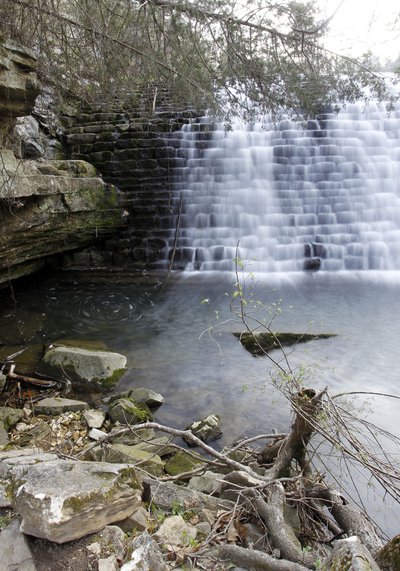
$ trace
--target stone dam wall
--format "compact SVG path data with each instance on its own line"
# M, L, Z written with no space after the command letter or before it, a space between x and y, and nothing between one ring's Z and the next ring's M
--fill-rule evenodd
M119 189L119 202L125 213L125 227L115 237L106 241L106 250L101 256L106 262L121 266L133 266L151 268L163 268L167 266L168 246L174 233L179 207L174 191L181 173L185 167L187 158L180 150L181 142L181 127L195 116L194 110L177 111L173 104L162 99L149 113L136 103L128 104L119 102L106 108L93 109L85 108L62 117L65 127L64 142L70 159L87 161L93 164L106 182L114 184ZM82 253L78 258L83 264L89 263L93 253Z

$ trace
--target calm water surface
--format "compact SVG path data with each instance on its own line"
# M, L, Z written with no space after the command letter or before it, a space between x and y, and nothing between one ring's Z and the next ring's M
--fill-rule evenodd
M0 334L2 341L13 345L51 342L61 338L101 340L111 349L126 354L131 370L121 386L146 386L161 392L166 402L156 413L156 421L180 427L211 412L221 415L225 434L217 446L230 443L239 437L272 430L285 431L291 419L286 401L270 384L270 366L266 359L256 359L242 349L232 332L243 329L230 312L229 305L234 289L235 275L230 273L189 273L172 276L168 281L151 276L136 277L129 274L63 274L43 278L15 290L16 303L12 300L9 292L1 291ZM281 311L274 321L273 329L281 331L337 333L336 337L299 345L288 355L292 367L319 364L308 384L321 387L328 385L332 393L361 390L400 394L400 274L388 272L336 273L261 275L246 279L246 294L266 303L280 305ZM376 397L370 402L374 410L371 419L400 435L399 401ZM399 532L399 510L374 498L374 491L365 486L365 501L383 527L392 535ZM258 318L269 318L269 314L260 313Z

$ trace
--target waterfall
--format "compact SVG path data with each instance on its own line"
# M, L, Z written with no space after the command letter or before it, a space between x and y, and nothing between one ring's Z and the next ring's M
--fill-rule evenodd
M241 259L252 261L251 270L260 272L314 270L330 271L347 270L400 270L400 105L390 112L375 104L347 104L338 112L325 112L301 125L289 120L283 120L273 127L259 124L238 127L228 131L204 118L182 128L179 156L186 158L186 165L175 172L176 199L182 201L177 240L172 229L169 243L169 257L174 252L175 267L188 270L233 270L237 243Z

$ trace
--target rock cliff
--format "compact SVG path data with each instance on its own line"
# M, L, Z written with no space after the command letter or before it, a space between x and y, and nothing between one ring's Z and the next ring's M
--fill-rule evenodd
M34 54L29 50L10 42L1 42L0 47L0 264L0 283L28 274L42 267L53 255L87 246L113 234L121 223L120 211L118 204L116 189L97 176L94 167L81 160L28 160L16 157L15 142L15 127L17 118L30 115L41 88L35 72L36 62Z

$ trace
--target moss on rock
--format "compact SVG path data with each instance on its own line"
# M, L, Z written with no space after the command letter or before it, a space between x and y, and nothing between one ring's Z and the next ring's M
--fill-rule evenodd
M240 341L244 348L254 356L262 356L274 350L284 347L315 340L331 338L336 336L336 334L323 333L319 334L300 333L280 332L273 332L253 333L245 332L241 333L235 332L234 334Z

